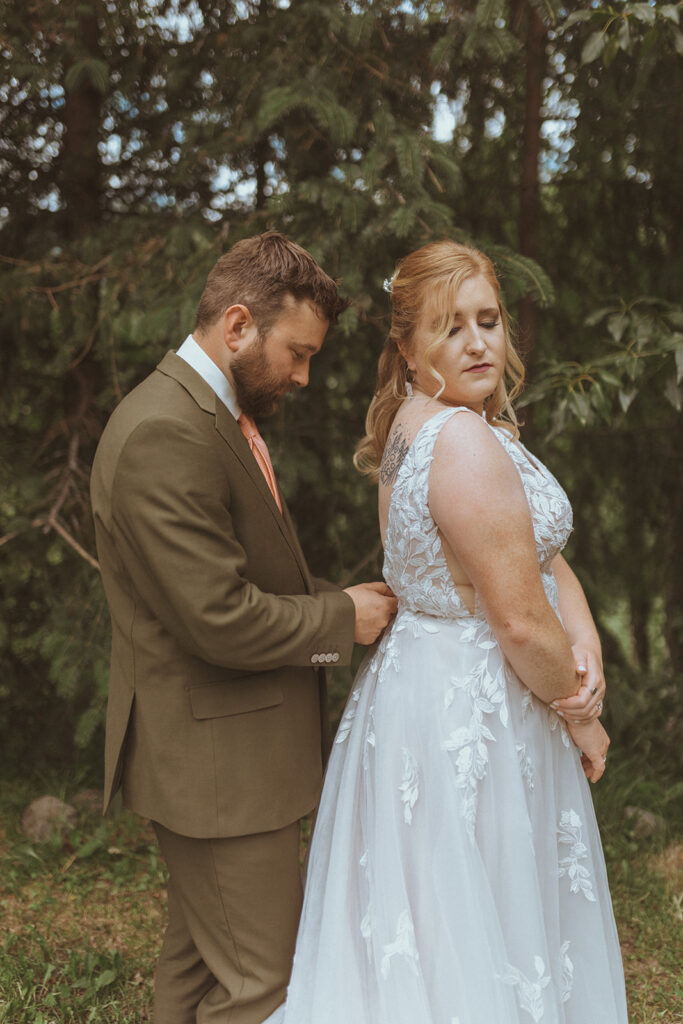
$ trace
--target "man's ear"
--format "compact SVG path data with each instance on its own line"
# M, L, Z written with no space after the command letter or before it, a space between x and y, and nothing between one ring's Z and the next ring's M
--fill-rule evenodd
M251 341L252 337L256 330L256 326L248 308L240 304L236 304L229 307L225 312L223 318L223 341L227 348L236 353Z

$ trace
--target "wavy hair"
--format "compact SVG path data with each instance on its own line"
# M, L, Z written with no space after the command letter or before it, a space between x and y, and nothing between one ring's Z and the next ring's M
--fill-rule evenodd
M448 338L452 322L454 296L466 279L481 273L494 289L504 332L506 355L504 373L494 393L487 399L485 413L488 422L495 420L506 427L517 437L519 432L512 403L523 387L524 366L514 347L510 319L500 300L500 289L493 265L488 257L479 250L447 240L430 243L411 253L399 263L390 284L392 315L390 331L379 359L376 388L366 418L365 435L358 445L354 457L354 464L360 472L377 481L383 452L396 412L406 396L409 370L401 349L410 350L415 329L426 307L433 310L432 336L423 356L437 387L436 398L442 395L446 381L433 365L433 360Z

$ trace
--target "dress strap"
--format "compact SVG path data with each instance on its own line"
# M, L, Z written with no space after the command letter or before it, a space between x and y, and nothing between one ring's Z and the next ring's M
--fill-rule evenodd
M476 415L472 410L465 406L447 407L435 414L422 425L414 437L407 456L401 465L394 489L395 490L402 484L404 480L409 481L410 490L418 494L426 501L428 476L433 456L433 452L436 440L441 430L455 413L464 411Z

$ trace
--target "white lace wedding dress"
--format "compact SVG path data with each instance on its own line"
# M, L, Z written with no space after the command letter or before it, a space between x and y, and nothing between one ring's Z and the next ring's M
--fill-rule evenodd
M390 629L362 664L334 743L310 854L304 905L287 1002L266 1024L627 1024L621 959L597 825L579 755L560 718L531 694L510 669L483 614L468 612L452 583L428 504L428 476L436 435L450 417L465 410L447 408L423 425L400 467L391 499L385 549L384 577L399 598L399 611ZM548 599L557 610L557 589L550 565L571 532L571 507L559 483L502 429L493 431L518 468L532 514L538 556Z

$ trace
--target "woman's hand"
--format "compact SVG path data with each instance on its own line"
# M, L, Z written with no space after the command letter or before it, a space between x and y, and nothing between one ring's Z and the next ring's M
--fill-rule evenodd
M552 702L550 706L564 718L569 725L587 723L598 717L602 712L606 688L601 659L597 653L590 648L576 643L572 647L577 673L583 678L579 692L574 696Z
M596 718L586 723L568 725L569 732L574 742L582 752L582 765L587 778L590 782L595 783L601 778L606 766L607 752L610 742L609 737L600 722Z

